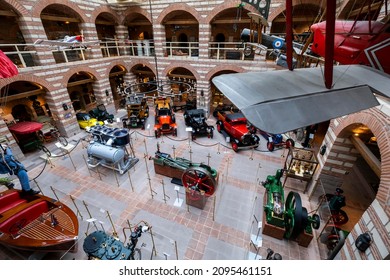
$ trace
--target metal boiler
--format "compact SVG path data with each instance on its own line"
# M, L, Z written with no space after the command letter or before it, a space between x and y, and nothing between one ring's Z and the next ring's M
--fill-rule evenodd
M121 174L123 174L138 162L137 158L131 156L125 147L130 144L130 138L128 129L112 128L104 126L96 126L91 128L90 132L92 135L92 140L87 148L88 162L89 167L96 167L100 165L117 171Z

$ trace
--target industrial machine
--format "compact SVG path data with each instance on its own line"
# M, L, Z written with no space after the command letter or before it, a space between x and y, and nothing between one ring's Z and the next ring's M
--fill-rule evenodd
M181 183L184 187L192 192L203 192L207 196L213 195L216 189L218 174L216 170L205 164L201 163L194 163L187 159L178 157L174 158L169 155L169 154L161 152L159 149L159 145L157 145L157 150L154 157L152 158L154 162L155 172L162 175L167 176L172 178L181 179Z
M129 130L125 128L112 128L98 125L91 128L90 132L92 135L92 140L87 148L88 158L88 163L89 167L96 167L100 165L117 171L121 174L123 174L138 162L138 158L135 158L134 155L130 155L126 147L128 145L130 145L130 139ZM131 146L130 149L132 152Z
M290 191L285 201L284 190L282 186L281 179L283 175L283 170L279 169L274 176L268 175L266 181L261 184L266 188L264 204L264 210L266 221L265 228L272 227L268 232L272 234L277 234L282 233L282 237L287 239L298 240L303 243L299 245L307 246L312 237L312 228L318 229L320 225L320 220L319 215L315 214L309 216L306 208L302 206L301 196L296 192ZM265 230L267 235L267 229L266 230Z
M146 224L144 225L137 225L133 231L131 231L130 242L125 245L123 241L122 243L116 235L110 235L103 231L98 230L88 235L85 239L83 244L83 248L84 252L88 255L89 260L141 260L141 252L139 248L135 248L138 242L138 238L140 238L144 232L148 231L151 228ZM131 229L129 228L124 228L123 230L125 233L125 229Z

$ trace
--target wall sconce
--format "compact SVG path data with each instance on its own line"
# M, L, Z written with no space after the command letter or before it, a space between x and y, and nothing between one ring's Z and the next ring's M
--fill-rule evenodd
M326 145L322 145L324 146L321 146L320 150L320 154L323 156L325 154L327 146Z
M359 251L364 252L365 252L367 248L371 245L373 238L372 239L372 235L370 232L366 232L364 233L359 235L356 240L355 243L356 246Z
M109 92L106 88L105 93L107 97L109 96Z

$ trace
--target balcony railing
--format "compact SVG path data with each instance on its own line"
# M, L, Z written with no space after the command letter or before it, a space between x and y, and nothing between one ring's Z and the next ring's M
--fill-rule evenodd
M37 61L36 51L35 50L31 50L33 47L33 45L25 44L0 44L0 50L2 50L7 57L19 68L23 68L36 66L35 61Z
M100 47L103 57L108 58L122 56L138 56L149 57L155 54L154 40L127 40L125 41L105 41L100 43ZM265 55L268 50L263 46L257 48L252 46L252 51L250 55L244 55L244 51L248 45L241 42L210 42L208 46L208 59L223 60L254 60L254 53ZM35 46L31 44L0 44L0 48L14 63L19 68L23 68L37 66L38 58L37 53L34 49ZM163 45L163 56L174 59L199 60L199 42L165 42ZM53 56L56 63L65 63L77 61L84 61L91 58L91 48L78 47L76 48L63 48L52 50ZM320 63L321 59L313 57L305 56L304 64Z
M55 50L52 51L54 59L55 59L56 63L65 63L77 61L83 61L87 60L91 50L83 47L78 47L76 48L70 48Z

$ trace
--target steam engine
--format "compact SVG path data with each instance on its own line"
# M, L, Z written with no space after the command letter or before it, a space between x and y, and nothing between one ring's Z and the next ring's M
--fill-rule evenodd
M123 174L138 162L138 158L131 157L126 148L126 145L130 144L130 137L128 129L122 128L112 128L104 126L95 126L91 128L90 133L92 134L93 138L87 148L88 160L88 165L91 167L96 167L100 165L117 171L121 174Z

